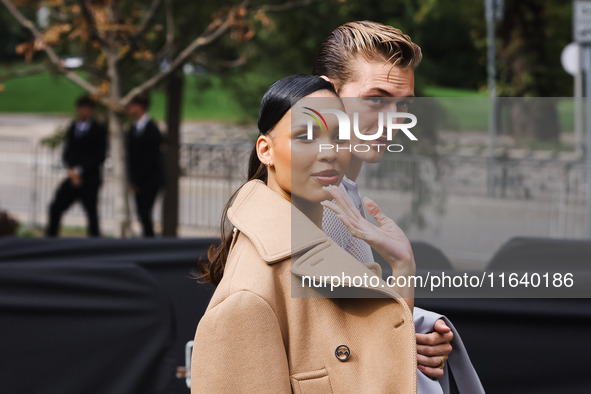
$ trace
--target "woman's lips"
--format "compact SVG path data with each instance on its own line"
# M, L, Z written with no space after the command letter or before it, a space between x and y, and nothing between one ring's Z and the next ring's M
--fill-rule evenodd
M339 175L338 171L334 170L325 170L327 171L316 172L318 173L313 173L312 176L315 180L324 185L336 185L338 181Z

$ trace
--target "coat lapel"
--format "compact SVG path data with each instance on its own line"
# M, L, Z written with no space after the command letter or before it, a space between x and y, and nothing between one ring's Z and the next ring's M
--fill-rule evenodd
M362 292L367 297L390 297L401 301L401 296L381 279L381 269L378 263L363 264L335 243L297 208L269 188L260 179L248 182L241 188L228 212L228 218L235 227L250 239L264 260L270 265L288 258L292 258L291 271L298 280L309 278L341 277L345 276L366 278L360 287L349 287L347 283L342 283L338 286L346 297L358 297ZM375 277L371 283L378 286L370 286L370 277ZM331 288L330 282L324 286Z

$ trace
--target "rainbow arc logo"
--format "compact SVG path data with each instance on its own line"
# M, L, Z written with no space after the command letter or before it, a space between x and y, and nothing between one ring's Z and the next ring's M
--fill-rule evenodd
M323 129L322 123L323 123L326 131L327 130L328 130L327 122L326 121L322 115L317 111L309 107L305 107L303 108L312 112L318 116L315 116L312 114L308 112L302 112L305 114L313 118L318 124L321 130ZM320 120L323 120L321 124Z

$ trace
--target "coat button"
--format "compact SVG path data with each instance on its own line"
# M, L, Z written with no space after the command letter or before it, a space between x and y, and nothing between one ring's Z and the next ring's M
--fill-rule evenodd
M335 355L338 360L342 362L344 362L348 360L350 356L350 349L345 345L339 345L335 350Z

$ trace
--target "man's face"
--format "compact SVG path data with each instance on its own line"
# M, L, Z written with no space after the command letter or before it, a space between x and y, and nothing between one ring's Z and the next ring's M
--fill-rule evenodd
M401 68L382 61L369 62L363 59L358 59L354 67L356 71L352 79L340 87L339 92L340 97L345 98L351 97L356 99L343 100L347 112L352 120L353 112L359 112L359 131L364 134L375 134L378 127L378 113L383 112L408 112L408 107L414 97L414 72L412 68ZM381 160L386 150L382 145L381 149L374 147L366 152L352 152L354 156L365 162L376 163ZM385 143L381 141L361 141L352 132L351 145L360 144Z
M127 107L127 111L131 118L135 121L139 120L143 115L145 113L145 109L140 105L133 103Z
M76 108L77 119L82 122L86 121L91 118L92 113L92 109L90 106L82 105Z

